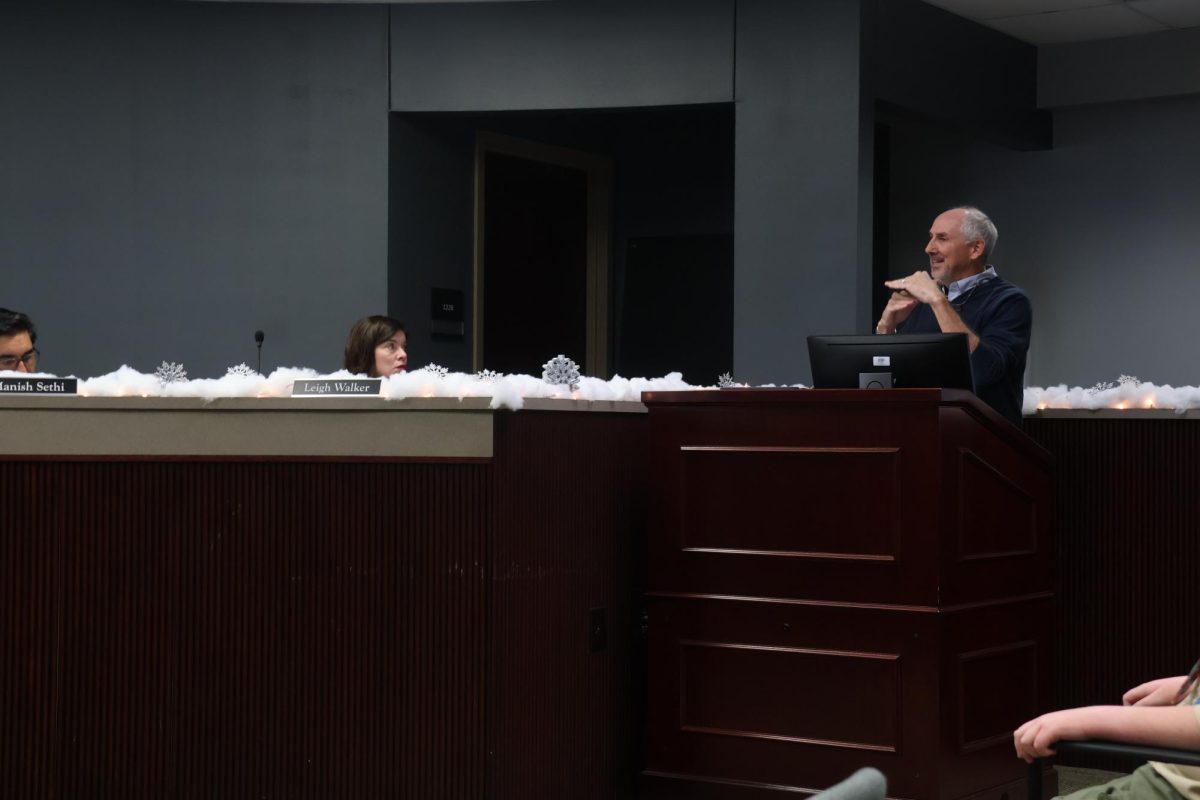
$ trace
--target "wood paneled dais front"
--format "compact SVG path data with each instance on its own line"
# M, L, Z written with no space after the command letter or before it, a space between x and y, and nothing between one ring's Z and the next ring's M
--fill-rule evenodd
M295 400L70 398L0 398L0 418L14 434L0 444L0 798L153 798L541 800L629 797L635 777L633 554L644 527L644 414L545 401L553 410L489 411L486 400Z

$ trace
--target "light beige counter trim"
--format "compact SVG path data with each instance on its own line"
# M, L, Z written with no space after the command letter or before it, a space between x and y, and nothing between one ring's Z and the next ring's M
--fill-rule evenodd
M489 410L490 398L413 398L391 401L378 398L201 398L32 396L0 396L0 455L278 457L491 458L493 454L493 425L495 414L519 412ZM529 399L524 407L532 411L645 413L645 406L635 402Z
M493 412L486 409L437 410L436 406L409 410L383 400L318 398L313 400L230 398L207 401L189 398L4 398L0 398L0 455L143 456L478 458L492 457Z

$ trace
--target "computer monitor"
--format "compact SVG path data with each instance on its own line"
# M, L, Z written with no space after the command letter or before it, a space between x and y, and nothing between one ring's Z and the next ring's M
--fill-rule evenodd
M936 334L921 334L808 336L808 345L814 388L944 388L973 390L968 339L966 333L940 333Z

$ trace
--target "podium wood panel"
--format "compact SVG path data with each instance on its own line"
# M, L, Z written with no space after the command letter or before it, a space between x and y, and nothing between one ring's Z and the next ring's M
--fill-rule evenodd
M818 559L895 560L898 541L900 498L898 452L895 448L682 447L680 544L683 550ZM843 488L854 481L872 486L875 503L845 503ZM845 525L864 532L864 536L850 539L840 534Z
M1020 783L1024 771L1011 753L1011 730L1048 703L1053 611L1049 456L969 394L924 390L878 392L725 390L645 396L650 412L651 503L647 574L648 646L646 796L762 797L827 787L866 764L885 771L892 796L911 798L998 797Z

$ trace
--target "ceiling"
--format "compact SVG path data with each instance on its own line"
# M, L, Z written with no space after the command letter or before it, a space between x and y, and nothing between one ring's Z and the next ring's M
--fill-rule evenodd
M1139 35L1174 29L1200 27L1200 0L923 0L928 3L1035 45L1089 41Z
M923 0L928 3L1035 45L1089 41L1139 35L1166 30L1200 27L1200 0ZM223 0L229 2L331 3L374 3L485 2L494 0Z

